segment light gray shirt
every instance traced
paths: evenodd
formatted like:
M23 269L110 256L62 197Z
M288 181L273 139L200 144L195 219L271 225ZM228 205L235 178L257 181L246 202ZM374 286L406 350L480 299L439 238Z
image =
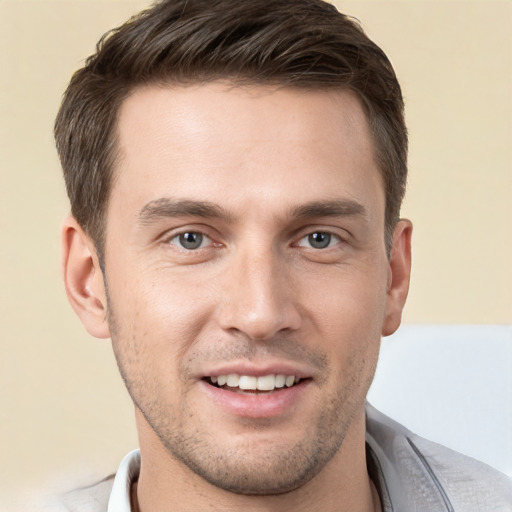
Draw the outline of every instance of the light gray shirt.
M512 480L489 466L442 446L419 437L367 404L367 462L369 473L379 492L383 512L512 512ZM131 512L130 493L132 483L138 478L140 467L140 453L135 449L124 458L115 476L109 477L90 487L75 490L63 496L63 504L66 508L58 509L73 512Z

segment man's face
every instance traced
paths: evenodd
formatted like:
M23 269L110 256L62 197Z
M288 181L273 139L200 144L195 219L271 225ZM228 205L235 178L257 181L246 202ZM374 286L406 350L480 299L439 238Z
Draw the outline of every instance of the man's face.
M309 92L258 86L244 88L217 83L186 87L149 87L137 90L121 107L118 129L120 156L108 211L105 261L110 330L119 366L137 409L141 441L219 487L242 493L260 494L286 492L313 478L334 457L355 423L360 425L366 393L375 371L381 333L386 330L389 266L384 243L384 193L365 116L359 102L349 92Z

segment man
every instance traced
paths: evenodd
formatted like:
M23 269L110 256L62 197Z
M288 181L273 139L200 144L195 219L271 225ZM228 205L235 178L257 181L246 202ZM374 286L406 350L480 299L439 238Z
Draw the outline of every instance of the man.
M319 0L189 0L162 1L102 39L97 51L72 78L56 121L55 133L73 213L63 228L64 277L69 300L90 334L111 339L119 367L135 407L140 450L127 455L115 477L65 496L69 510L153 511L251 510L372 511L512 510L512 488L508 479L486 466L417 437L367 405L365 398L375 371L381 337L397 330L409 285L411 222L398 218L406 180L407 139L400 88L388 59L354 22Z

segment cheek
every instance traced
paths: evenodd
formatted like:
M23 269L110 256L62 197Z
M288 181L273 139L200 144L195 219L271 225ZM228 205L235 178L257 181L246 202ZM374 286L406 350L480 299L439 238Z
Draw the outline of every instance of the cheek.
M207 290L177 277L170 278L161 272L158 279L145 273L138 273L138 278L121 282L109 279L109 320L111 324L112 338L126 360L131 353L130 360L133 366L141 366L141 361L152 366L162 368L164 372L175 367L185 357L185 353L191 348L215 305L215 299Z
M361 396L365 394L374 374L379 352L382 326L385 315L386 293L386 281L381 272L375 272L368 268L363 272L336 272L324 281L316 279L315 292L308 295L309 312L312 334L318 336L317 343L323 349L331 362L337 388L353 390L354 396ZM356 387L361 392L356 392Z
M334 332L348 332L353 331L353 335L359 337L375 333L379 338L384 317L386 304L386 276L382 266L377 263L363 268L348 268L332 269L331 272L309 276L303 283L301 294L305 299L301 301L310 314L319 329Z

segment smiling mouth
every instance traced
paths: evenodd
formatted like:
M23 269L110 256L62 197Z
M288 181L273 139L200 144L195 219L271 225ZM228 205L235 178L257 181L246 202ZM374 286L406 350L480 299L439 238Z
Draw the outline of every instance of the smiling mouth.
M211 376L203 379L209 384L215 387L229 391L241 393L268 393L285 389L295 386L307 379L302 379L293 375L285 375L281 374L277 375L272 374L257 377L255 376L232 374L227 375Z

